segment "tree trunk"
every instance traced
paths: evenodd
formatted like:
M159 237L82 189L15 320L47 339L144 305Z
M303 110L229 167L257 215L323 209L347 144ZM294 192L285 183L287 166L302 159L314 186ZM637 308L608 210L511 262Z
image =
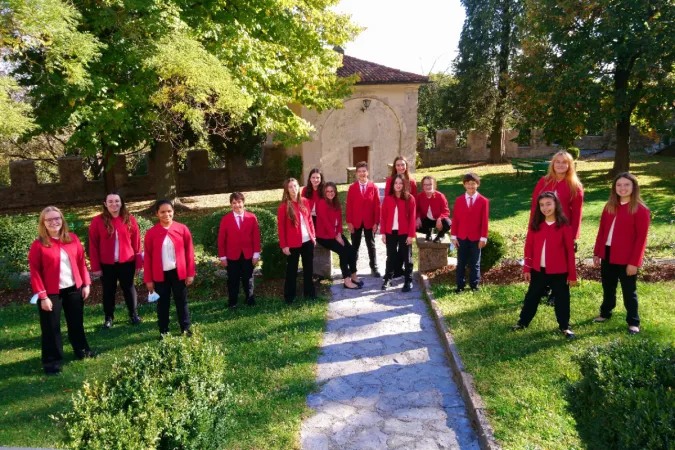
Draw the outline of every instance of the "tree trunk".
M506 1L500 19L501 23L500 38L500 47L498 57L498 62L499 68L498 77L497 98L495 108L495 113L492 124L490 154L488 162L494 164L504 162L506 153L505 130L507 99L508 94L507 83L511 45L511 36L513 24L513 18L511 13L510 2Z
M175 204L179 202L177 191L177 182L175 161L173 147L169 140L162 141L156 140L154 146L154 168L157 200L169 200Z
M616 145L616 150L613 168L610 173L610 175L614 176L620 173L629 171L630 157L629 149L630 139L630 116L624 116L621 120L617 122L616 129L616 136L617 140Z
M106 195L113 191L117 190L115 173L115 169L112 163L111 158L111 153L109 149L104 146L103 161L103 171L104 191L105 191L104 195Z

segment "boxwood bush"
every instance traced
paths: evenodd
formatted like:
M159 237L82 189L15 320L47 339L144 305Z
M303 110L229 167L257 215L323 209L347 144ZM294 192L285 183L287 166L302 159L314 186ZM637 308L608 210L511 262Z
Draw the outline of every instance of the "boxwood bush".
M197 329L191 338L168 336L159 343L147 344L121 361L117 361L103 381L85 382L84 387L74 395L72 409L59 417L66 431L68 447L80 449L203 449L218 448L220 437L228 425L228 411L231 404L231 395L224 381L226 367L223 355L217 347L206 341Z
M34 215L16 215L0 217L0 254L4 262L4 266L9 270L17 272L28 271L28 254L31 244L37 237L38 216Z
M570 147L565 150L574 158L572 159L577 160L580 156L580 149L577 147Z
M481 272L486 272L501 262L506 253L506 246L505 241L502 235L495 231L488 231L488 240L486 245L481 252Z
M663 345L644 339L639 340L615 341L607 345L594 347L573 359L579 364L582 378L569 389L570 407L575 417L580 434L590 449L675 449L675 346Z

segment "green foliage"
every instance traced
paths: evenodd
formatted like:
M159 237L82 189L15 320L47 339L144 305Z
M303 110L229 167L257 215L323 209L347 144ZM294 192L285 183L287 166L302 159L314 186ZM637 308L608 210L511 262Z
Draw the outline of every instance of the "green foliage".
M481 252L481 271L485 272L499 264L506 254L506 245L504 237L498 232L490 230L488 233L488 240L486 245Z
M302 157L298 155L293 155L288 157L287 157L284 163L286 170L286 176L289 178L295 178L302 185L302 176L303 164Z
M661 345L646 339L625 341L616 340L607 345L591 347L587 352L572 358L579 364L582 379L570 388L570 407L574 414L582 437L586 440L589 449L675 449L675 348L671 345Z
M0 75L0 115L3 119L0 122L0 136L5 137L15 137L23 134L35 127L34 122L31 116L31 108L27 103L16 101L11 97L20 89L14 80L6 76Z
M0 217L0 254L3 260L2 267L8 272L17 272L28 271L28 253L31 245L37 237L37 233L38 217L34 215L15 215L13 216L4 216Z
M287 257L283 253L278 242L270 242L263 244L262 251L263 264L262 267L262 273L264 277L274 279L283 278L285 275L287 263Z
M198 331L190 338L166 336L159 344L148 344L113 365L108 375L101 381L85 382L83 389L74 395L72 409L59 417L66 428L69 447L75 449L97 449L114 448L137 449L157 448L164 449L190 449L219 448L219 434L226 426L231 395L225 382L226 368L222 352L214 345L206 341Z
M425 148L434 148L436 134L438 130L451 128L457 130L461 129L464 125L464 117L457 113L456 105L458 105L460 96L458 80L454 76L443 73L430 74L430 83L421 86L419 90L418 113L418 132L425 132Z
M569 147L565 150L573 157L574 160L578 160L578 159L580 155L580 149L577 147Z

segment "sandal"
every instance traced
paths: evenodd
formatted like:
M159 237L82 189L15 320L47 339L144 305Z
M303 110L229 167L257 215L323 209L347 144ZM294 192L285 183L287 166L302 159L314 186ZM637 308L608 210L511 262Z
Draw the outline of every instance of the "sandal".
M640 328L636 326L629 326L628 329L628 333L631 335L636 335L640 333Z

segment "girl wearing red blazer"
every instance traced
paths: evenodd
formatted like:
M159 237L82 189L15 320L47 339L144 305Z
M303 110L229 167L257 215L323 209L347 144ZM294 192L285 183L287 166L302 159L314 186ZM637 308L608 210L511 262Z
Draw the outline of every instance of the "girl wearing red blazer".
M38 307L42 337L42 365L47 376L60 374L63 357L63 349L60 326L62 308L65 313L69 340L77 358L82 359L96 356L87 343L83 325L83 313L84 299L89 297L91 281L86 264L83 248L75 233L69 233L67 224L61 211L57 207L49 206L40 213L38 228L38 237L31 246L28 256L32 291L38 296Z
M244 210L245 196L239 192L230 194L230 203L232 207L232 212L224 215L221 221L218 236L218 251L222 267L227 267L228 303L230 309L235 309L237 304L239 288L240 283L242 286L248 306L255 306L253 271L254 266L259 262L261 247L260 231L257 218L254 214Z
M561 204L555 193L547 191L540 194L538 200L539 208L530 224L525 244L524 259L524 277L526 281L530 282L518 323L510 329L514 331L528 327L537 312L541 290L547 285L551 286L555 299L555 312L560 331L569 339L573 339L576 335L569 329L570 309L570 294L569 287L576 285L576 270L574 252L574 234L566 217L562 212Z
M382 290L390 286L395 270L403 264L405 281L402 292L409 292L412 287L412 242L416 232L416 206L414 197L407 190L408 186L403 175L398 174L393 179L389 193L385 197L382 206L380 224L381 222L382 241L386 244L387 254L386 270Z
M314 227L316 228L317 224L317 213L316 206L319 200L323 199L323 195L325 184L324 177L318 168L314 168L310 171L306 185L302 188L301 195L304 198L308 200Z
M328 249L338 254L342 276L344 280L344 288L349 289L360 289L364 284L357 278L356 259L356 255L353 247L342 232L342 209L338 198L336 185L332 181L325 184L324 193L324 198L317 203L317 218L316 239L319 244Z
M416 181L410 176L409 169L409 165L407 159L403 156L397 156L394 160L391 175L386 179L385 188L385 196L391 189L391 182L394 177L399 174L403 176L405 181L408 185L408 192L415 198L417 198L418 192Z
M188 308L187 287L193 283L196 272L195 267L193 241L190 231L185 225L173 221L174 211L173 204L167 200L158 200L154 208L160 222L146 232L144 243L144 279L149 293L156 292L159 296L157 310L160 335L169 334L169 314L172 292L176 306L181 332L190 337L190 317Z
M313 300L316 298L312 277L313 273L313 255L316 238L308 200L299 196L299 186L297 180L289 177L284 183L282 201L278 208L277 214L279 243L283 253L288 257L284 290L284 300L289 304L294 301L296 294L296 282L298 263L301 256L303 267L303 290L304 296Z
M641 199L638 182L634 175L625 172L617 175L613 183L610 198L603 211L594 249L594 264L600 266L603 290L603 302L600 309L600 316L594 318L595 322L604 322L612 317L612 311L616 305L616 293L617 285L620 281L627 315L628 330L630 334L640 333L640 320L638 312L638 300L636 283L638 267L642 265L650 222L650 212Z
M370 262L371 273L373 277L377 278L381 276L378 270L375 243L375 235L377 234L380 221L381 209L379 190L375 184L368 179L368 164L364 160L356 164L356 173L357 179L348 189L346 209L346 220L349 231L352 237L357 260L362 237L365 233L365 240Z
M141 269L142 263L139 227L134 217L129 214L124 201L119 192L114 191L106 196L102 214L93 218L89 230L89 252L92 274L101 277L103 292L103 303L105 318L103 328L107 329L111 327L114 319L115 299L118 281L123 293L132 326L142 322L137 313L137 294L134 285L134 277Z
M450 213L446 197L441 193L436 191L436 180L430 176L425 176L422 180L423 191L417 197L417 217L416 221L417 229L426 234L426 240L430 242L432 229L436 228L438 232L433 242L440 242L443 237L451 228Z

